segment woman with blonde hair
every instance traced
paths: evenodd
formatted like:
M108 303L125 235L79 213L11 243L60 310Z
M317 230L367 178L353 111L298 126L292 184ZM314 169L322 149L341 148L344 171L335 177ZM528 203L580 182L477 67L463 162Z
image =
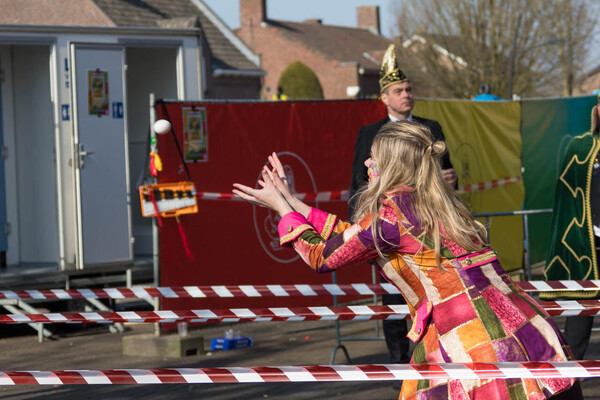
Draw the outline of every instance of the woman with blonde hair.
M235 183L233 192L248 201L271 208L280 215L279 230L281 244L293 247L316 272L328 272L373 258L384 277L401 291L409 307L413 323L408 336L416 344L411 363L455 363L517 361L567 361L571 354L551 318L532 298L516 287L503 270L495 253L486 242L485 228L474 219L442 177L439 158L446 151L445 142L433 142L429 130L418 122L390 122L381 128L372 145L371 156L365 163L369 171L369 184L358 193L356 220L353 225L339 221L336 216L305 205L288 191L282 166L274 153L269 159L272 169L265 167L260 184L261 190ZM582 398L579 383L570 378L547 379L508 379L403 381L400 399L509 399Z

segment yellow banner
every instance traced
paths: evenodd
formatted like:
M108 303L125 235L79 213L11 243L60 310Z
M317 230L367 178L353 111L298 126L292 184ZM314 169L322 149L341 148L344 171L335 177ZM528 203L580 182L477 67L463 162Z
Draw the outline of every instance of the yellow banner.
M413 113L419 116L436 120L441 124L448 145L450 157L459 179L459 186L491 181L511 177L521 177L521 136L520 132L521 114L521 103L498 101L493 102L420 100L416 102ZM498 253L502 265L507 272L517 270L523 267L523 224L521 216L497 216L489 218L490 228L489 232L491 245ZM522 210L525 192L522 180L502 186L465 194L460 196L473 213L487 213Z

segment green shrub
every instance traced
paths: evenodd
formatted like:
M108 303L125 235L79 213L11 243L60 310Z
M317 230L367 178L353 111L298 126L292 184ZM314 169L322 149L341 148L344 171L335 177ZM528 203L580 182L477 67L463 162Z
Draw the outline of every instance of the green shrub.
M278 94L281 98L282 94L289 99L323 99L323 93L322 88L317 77L311 69L300 61L295 61L288 65L281 75L278 84Z

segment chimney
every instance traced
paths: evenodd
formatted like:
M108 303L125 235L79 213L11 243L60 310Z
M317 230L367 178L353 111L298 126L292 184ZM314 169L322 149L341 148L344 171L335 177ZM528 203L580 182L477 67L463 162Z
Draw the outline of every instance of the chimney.
M357 9L357 27L359 28L370 29L374 33L381 36L380 23L379 6L358 6Z
M247 27L251 29L261 26L262 23L266 21L266 0L239 0L240 10L240 25L242 28Z

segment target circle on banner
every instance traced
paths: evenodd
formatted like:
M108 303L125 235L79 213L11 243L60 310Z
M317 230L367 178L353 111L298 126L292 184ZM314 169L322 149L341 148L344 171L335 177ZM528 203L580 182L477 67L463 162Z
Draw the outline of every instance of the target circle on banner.
M458 180L459 185L464 185L468 183L474 183L484 181L481 178L481 165L478 158L478 154L470 143L462 142L450 155L453 165L457 171L457 173L460 173ZM474 204L475 200L481 198L473 195L473 192L469 192L461 195L461 198L474 209L480 209L480 204Z
M253 205L253 214L254 224L257 236L262 247L269 257L278 262L283 263L290 263L296 261L300 256L294 251L281 247L279 243L278 224L280 218L277 213L264 207ZM291 193L307 193L305 192L318 193L314 177L307 164L301 157L294 153L286 151L276 153L283 166L288 180ZM312 201L304 201L309 205L318 208L318 200ZM259 188L258 181L262 175L262 167L259 173L255 188Z

